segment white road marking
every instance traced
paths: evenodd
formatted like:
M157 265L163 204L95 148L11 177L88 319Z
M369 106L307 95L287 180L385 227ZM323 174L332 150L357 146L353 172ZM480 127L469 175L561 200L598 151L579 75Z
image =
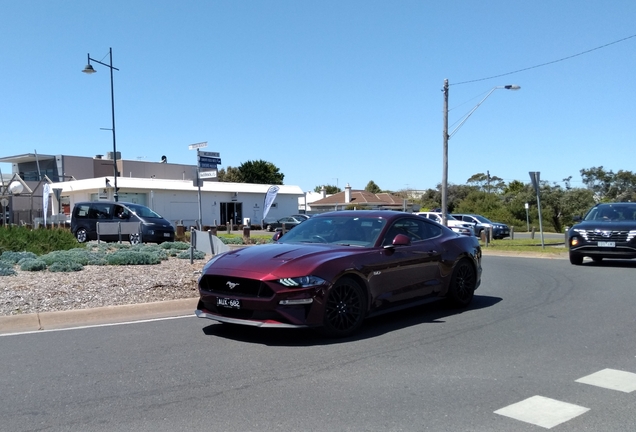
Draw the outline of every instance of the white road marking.
M636 374L619 370L611 369L604 369L600 371L576 380L576 382L587 384L613 390L622 391L620 392L630 393L636 390Z
M584 407L540 396L533 396L531 397L493 412L501 415L549 429L560 424L570 420L590 410Z

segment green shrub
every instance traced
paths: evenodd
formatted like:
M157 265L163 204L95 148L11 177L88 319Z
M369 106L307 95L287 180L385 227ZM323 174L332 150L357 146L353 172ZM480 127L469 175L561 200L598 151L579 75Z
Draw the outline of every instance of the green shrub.
M143 252L127 250L122 250L109 254L106 257L109 265L139 265L158 264L162 261L154 254Z
M177 241L175 242L165 242L160 245L161 248L166 249L173 250L171 249L182 250L186 250L190 248L190 244L185 242Z
M36 258L24 258L19 261L18 265L19 265L21 270L26 271L41 271L47 269L47 264L43 260Z
M106 252L98 252L85 249L73 249L66 251L54 251L40 257L43 260L50 266L56 263L68 263L72 262L82 265L80 266L91 265L107 265L106 256Z
M5 261L0 261L0 276L7 276L16 275L16 271L14 270L13 265Z
M33 259L38 258L36 254L32 252L28 252L24 251L22 252L4 251L0 257L0 260L14 264L18 263L21 259L29 258Z
M68 261L64 262L58 261L49 266L49 272L65 272L80 271L84 268L83 265L77 262Z
M200 259L205 259L205 255L206 256L204 252L198 250L194 250L193 253L193 259L202 260ZM176 257L180 259L190 259L190 251L185 251L177 254Z
M38 255L44 254L56 250L67 250L78 246L77 241L67 228L41 229L32 230L26 227L18 226L7 226L0 229L0 252L11 251L25 251L32 252Z

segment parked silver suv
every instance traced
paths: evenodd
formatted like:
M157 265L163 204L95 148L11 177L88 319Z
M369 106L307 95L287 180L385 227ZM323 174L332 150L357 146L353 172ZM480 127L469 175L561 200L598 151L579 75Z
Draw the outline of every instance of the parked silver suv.
M475 235L474 223L460 221L449 214L447 214L447 226L451 229L462 234L466 234L465 229L469 230L469 235ZM442 212L417 212L416 214L420 215L435 221L441 224L442 222Z
M452 214L455 218L465 222L469 222L473 223L478 224L476 231L476 235L480 235L482 230L486 228L492 229L492 237L495 239L502 239L510 235L510 231L509 227L505 224L491 221L483 216L474 214Z

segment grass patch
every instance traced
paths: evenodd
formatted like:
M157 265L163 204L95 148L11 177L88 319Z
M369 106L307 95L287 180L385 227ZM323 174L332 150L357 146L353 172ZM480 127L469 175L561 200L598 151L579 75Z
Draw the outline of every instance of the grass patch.
M567 252L567 249L564 244L564 241L559 241L555 239L544 240L544 247L542 247L541 240L539 237L534 239L509 239L493 240L486 245L486 242L480 241L483 250L494 251L521 252L527 252L538 253L548 255L559 255Z

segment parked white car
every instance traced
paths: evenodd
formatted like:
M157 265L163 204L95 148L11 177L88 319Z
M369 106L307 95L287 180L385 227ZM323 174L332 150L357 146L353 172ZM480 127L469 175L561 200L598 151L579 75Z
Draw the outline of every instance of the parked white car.
M475 235L475 223L465 222L458 220L451 215L447 213L447 226L454 231L461 234L470 235ZM441 224L442 222L442 212L417 212L416 214L420 215L435 221ZM466 232L467 229L470 232Z

